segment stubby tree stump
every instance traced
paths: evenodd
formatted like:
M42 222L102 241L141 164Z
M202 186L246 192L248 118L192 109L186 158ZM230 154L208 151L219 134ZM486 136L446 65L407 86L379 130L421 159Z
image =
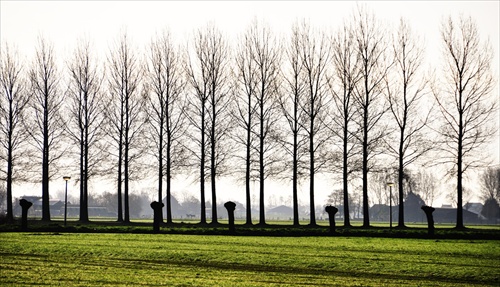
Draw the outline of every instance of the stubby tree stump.
M225 203L224 206L227 210L228 214L229 230L230 233L235 233L234 217L234 213L236 205L234 202L229 201Z
M28 215L28 211L31 206L32 206L32 202L30 202L25 199L21 199L20 201L20 205L22 209L22 213L21 228L23 230L27 230L27 225L28 219L27 221Z
M328 213L329 217L330 230L330 234L334 234L336 226L335 225L335 216L338 211L338 208L335 207L330 205L325 207L325 211Z
M421 208L424 212L426 214L428 225L428 235L433 236L434 234L434 223L433 214L432 214L435 210L435 208L428 206L422 206Z
M159 233L160 231L160 224L162 220L162 209L164 206L164 204L156 201L155 201L150 204L150 205L154 212L153 228L153 232L155 233Z

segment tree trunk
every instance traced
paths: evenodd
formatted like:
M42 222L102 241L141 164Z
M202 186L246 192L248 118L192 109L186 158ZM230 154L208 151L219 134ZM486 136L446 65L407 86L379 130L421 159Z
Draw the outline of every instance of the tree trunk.
M294 140L293 147L293 174L292 183L293 203L293 225L295 226L299 226L300 224L298 208L298 136L296 130L297 132L297 122L294 123L295 127L293 138L294 136L293 142ZM296 107L295 109L295 115L297 112Z
M265 211L264 194L265 196L264 187L265 172L264 169L264 113L264 108L262 100L260 103L260 122L259 145L259 188L260 192L259 213L260 213L259 220L259 225L265 225Z
M314 146L314 119L311 115L309 142L310 156L310 225L316 225L315 212L314 188L315 170ZM315 106L313 105L312 105L311 109Z
M84 221L84 187L85 189L84 180L84 154L83 133L83 128L80 133L80 153L79 172L80 182L79 186L80 194L80 204L79 217L79 221Z
M216 130L215 132L216 124L216 114L215 97L215 93L212 97L212 121L210 134L211 134L210 140L211 150L211 164L210 168L211 174L211 180L212 202L212 219L211 224L218 224L217 211L216 187L216 146L217 142L215 136L216 138ZM216 87L212 87L214 94Z
M363 140L362 147L363 151L362 160L362 174L363 196L363 227L368 228L370 225L369 212L368 189L368 104L366 104L364 108L363 131Z
M458 139L458 144L457 175L457 216L456 229L464 229L465 227L463 221L463 204L462 200L463 190L462 182L463 178L463 111L459 110L459 116ZM460 92L460 102L459 104L461 110L462 107L462 92Z
M159 125L160 130L159 134L158 155L158 201L159 203L163 203L162 193L163 185L163 118L161 117ZM163 222L163 212L159 211L161 212L157 215L158 217L159 222ZM167 205L166 209L167 213L170 208L167 203Z
M48 92L46 89L45 94L45 106L44 111L43 134L43 146L42 169L42 221L50 221L51 217L50 214L49 191L49 145L48 122Z
M344 112L344 116L343 139L343 194L344 216L344 227L351 227L350 220L349 204L348 183L348 121L347 112Z
M398 191L399 197L398 220L398 228L403 228L405 227L404 218L404 188L403 184L404 166L404 161L403 163L404 155L404 149L403 151L404 145L404 126L401 130L400 139L399 151L398 164Z
M246 200L246 225L252 225L251 204L251 190L250 186L251 176L251 105L250 98L249 96L248 113L248 125L246 139L246 163L245 178Z
M12 192L13 168L12 169L13 159L13 144L12 146L13 138L12 140L13 122L14 118L12 104L12 100L9 103L9 118L8 139L7 162L7 180L6 184L7 200L7 221L11 223L14 219L13 215Z
M201 205L200 222L201 224L205 224L207 223L206 219L205 186L205 101L202 101L201 124L201 151L200 174L200 190L201 196L200 194Z
M129 224L130 220L129 199L129 149L128 138L127 140L128 134L126 130L125 135L124 157L124 222Z
M118 155L118 164L117 185L117 202L118 200L117 209L118 216L117 221L119 222L123 222L122 198L122 176L123 154L121 134L120 136L119 145L118 150L119 148Z
M171 195L171 153L170 151L171 147L171 143L170 136L168 133L167 138L167 151L166 149L167 155L166 161L167 166L166 179L166 201L167 211L166 209L167 215L167 224L171 224L173 223L172 218Z

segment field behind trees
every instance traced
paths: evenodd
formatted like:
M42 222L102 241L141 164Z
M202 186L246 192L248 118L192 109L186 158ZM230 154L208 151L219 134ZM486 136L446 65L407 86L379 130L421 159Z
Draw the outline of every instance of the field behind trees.
M8 233L0 233L0 255L2 259L0 265L0 286L38 285L95 286L290 286L399 286L403 285L422 286L498 286L500 282L500 245L498 240L447 240L347 237L277 237L229 236L126 234L36 233Z

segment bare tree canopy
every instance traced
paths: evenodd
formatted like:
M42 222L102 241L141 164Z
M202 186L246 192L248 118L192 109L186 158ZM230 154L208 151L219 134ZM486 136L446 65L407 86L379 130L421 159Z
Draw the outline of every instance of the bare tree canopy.
M149 136L154 147L151 152L158 162L158 202L163 202L163 182L166 181L166 210L167 224L172 224L171 195L171 181L172 177L179 168L183 167L186 154L183 147L182 140L185 130L185 119L184 115L185 105L182 93L185 87L184 70L184 64L178 48L176 49L168 29L161 34L157 35L150 45L150 53L148 59L148 76L147 80L149 88L149 94L147 107L150 112L149 123Z
M92 54L92 50L89 42L82 40L79 43L68 66L70 76L69 87L67 93L67 108L69 115L67 130L68 135L75 145L75 154L78 159L79 165L80 203L80 221L85 222L89 220L88 209L88 190L89 180L92 175L99 174L101 169L100 166L104 161L105 157L102 139L104 135L102 127L104 122L104 101L101 89L104 79L104 73L97 67L97 60Z
M105 111L109 130L108 134L115 148L112 153L117 152L117 154L113 154L117 159L117 179L118 213L118 221L129 222L129 185L133 174L140 172L140 167L137 163L138 158L142 154L142 150L145 146L142 133L146 118L144 111L145 99L142 84L143 71L137 51L132 47L129 39L126 33L123 33L110 53L108 60L108 90L109 102L107 102ZM123 208L122 205L122 183L123 185ZM136 164L135 168L133 165L134 161Z
M369 224L368 173L375 165L375 157L384 151L382 149L382 143L387 130L383 125L382 119L387 109L384 99L384 82L386 78L390 64L386 53L387 41L384 36L385 32L382 26L373 14L360 7L354 17L354 30L356 46L361 68L361 77L359 83L356 87L355 98L356 102L359 107L360 117L359 124L361 132L359 138L362 148L362 170L363 192L363 226L368 228Z
M352 25L344 24L343 28L336 33L332 40L332 61L333 71L332 76L329 82L329 86L332 96L332 103L331 107L332 113L331 119L332 125L325 126L340 140L333 143L338 146L342 154L342 159L340 164L336 161L333 162L333 169L342 171L343 199L344 226L350 226L349 194L348 190L349 186L350 175L354 172L360 170L360 145L356 140L356 136L360 131L360 127L355 123L360 121L354 96L356 86L361 78L359 58L355 47L355 42Z
M404 187L405 169L421 157L431 149L432 143L424 134L427 123L431 114L431 108L425 101L425 90L428 83L421 73L423 62L423 55L424 51L421 45L421 41L418 36L414 34L405 20L401 19L399 27L393 39L393 48L394 62L393 71L388 75L387 84L387 92L389 103L389 108L396 124L396 131L393 137L388 138L388 145L389 153L398 159L398 181L399 201L398 228L404 228L404 202L405 194Z
M193 154L197 159L195 165L200 168L201 222L206 224L205 205L205 181L210 178L212 195L212 223L217 223L216 178L229 170L227 164L231 149L227 141L232 124L229 111L231 99L230 85L230 57L228 44L222 33L212 23L204 30L200 30L195 34L193 51L189 56L187 71L188 79L194 91L188 97L188 109L186 114L192 126L196 132L191 136L195 147L191 149ZM206 173L207 163L209 168L209 174ZM200 148L199 154L195 149Z
M309 165L308 169L309 185L310 225L316 225L315 206L315 175L321 170L325 168L329 158L326 147L326 143L330 137L325 128L326 122L327 108L329 104L330 100L327 93L328 65L330 61L331 51L329 40L324 32L319 32L311 27L309 23L303 22L300 28L300 51L303 64L303 78L305 89L305 95L304 100L300 105L305 117L305 122L303 126L304 133L308 140L308 145L306 149L309 156L308 161Z
M500 167L495 168L491 167L486 169L485 169L479 177L480 181L481 193L480 197L485 201L489 199L494 199L500 202Z
M442 81L433 88L436 101L440 111L441 121L439 132L442 137L440 149L441 162L447 164L451 167L450 172L457 177L457 228L464 228L463 221L463 207L462 200L463 186L462 182L464 174L467 170L484 164L487 159L479 148L489 141L494 133L495 129L492 118L497 108L498 103L492 93L495 82L491 71L492 53L491 46L486 42L482 42L476 25L472 18L460 17L457 24L450 16L446 21L442 23L441 32L443 43L444 64Z
M40 36L36 50L35 57L29 72L29 77L31 85L30 90L30 102L29 102L31 117L26 121L27 129L33 141L34 146L38 151L35 155L36 159L40 160L42 172L41 180L42 184L42 220L50 220L49 197L49 182L51 178L57 171L58 166L57 161L63 154L64 141L62 140L65 129L65 124L64 119L60 116L64 98L59 86L60 76L55 63L55 53L52 44Z
M294 225L299 226L299 212L298 193L299 183L306 178L307 172L307 151L308 139L304 135L303 127L306 125L306 116L304 111L301 107L305 101L306 93L306 84L303 80L304 74L304 64L302 52L302 47L301 30L299 23L295 23L292 28L290 37L286 48L285 65L282 70L283 76L283 83L279 95L278 101L285 120L284 129L291 132L291 136L287 136L283 137L283 147L285 154L290 156L291 160L285 160L285 166L292 169L292 178L293 218Z
M24 166L26 171L27 166L25 161L28 159L26 142L28 134L23 125L23 119L25 116L25 109L28 103L29 98L29 94L25 86L26 84L22 68L22 64L19 59L17 52L12 50L6 43L2 48L0 55L0 87L1 91L0 100L0 159L2 163L0 170L0 179L6 182L6 195L7 221L13 221L12 185L15 180L23 177L21 170Z

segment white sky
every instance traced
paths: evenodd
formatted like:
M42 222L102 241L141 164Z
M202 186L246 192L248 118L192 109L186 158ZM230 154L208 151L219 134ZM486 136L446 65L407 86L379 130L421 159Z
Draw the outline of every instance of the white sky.
M0 42L15 45L24 59L30 60L33 56L38 35L42 35L53 42L55 49L61 56L61 61L65 60L74 47L79 38L86 37L92 41L102 60L107 53L110 46L125 28L140 50L147 45L156 32L168 27L171 31L179 44L184 45L196 29L201 28L211 20L232 39L242 33L254 18L265 21L280 34L287 33L294 21L301 18L309 19L313 25L326 30L336 30L344 20L351 16L358 2L352 1L8 1L0 0ZM500 40L500 1L369 1L364 3L374 12L377 17L390 27L396 27L401 16L409 20L413 30L425 38L427 60L437 66L441 50L439 29L442 19L447 16L470 15L476 20L483 39L489 38L495 54L493 69L497 79L500 68L499 52ZM492 156L497 164L500 163L500 148L497 139ZM318 190L317 204L331 191L331 187L322 191ZM500 95L497 83L496 95Z

